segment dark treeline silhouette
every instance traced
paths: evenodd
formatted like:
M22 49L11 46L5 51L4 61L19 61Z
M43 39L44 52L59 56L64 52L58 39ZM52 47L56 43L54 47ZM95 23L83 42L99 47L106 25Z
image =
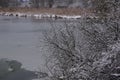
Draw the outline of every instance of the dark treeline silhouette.
M40 8L44 8L42 7L47 8L68 8L71 7L69 8L73 7L77 8L81 7L79 8L91 7L89 6L93 3L89 3L93 1L91 0L25 0L27 1L23 0L25 1L21 0L0 0L0 7L22 7L19 5L27 5L25 6L24 7L28 6L26 7L30 6L28 7Z
M0 0L0 6L3 7L8 7L9 1L10 0Z
M2 8L7 7L17 7L21 4L20 3L24 2L21 0L0 0L0 7L4 7Z

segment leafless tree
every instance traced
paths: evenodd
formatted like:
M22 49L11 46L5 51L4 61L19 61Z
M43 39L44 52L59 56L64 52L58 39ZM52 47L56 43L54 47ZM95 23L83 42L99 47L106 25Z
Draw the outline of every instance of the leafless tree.
M53 27L51 33L45 35L45 39L44 41L46 42L49 49L50 50L48 55L51 55L47 58L46 65L52 76L53 77L52 80L76 80L80 79L85 80L108 80L111 72L112 72L113 67L118 66L117 62L115 61L116 57L115 54L116 56L118 52L112 49L110 46L116 44L116 42L114 42L114 35L109 34L111 33L106 32L105 25L101 24L98 24L96 25L92 23L87 23L82 22L77 25L64 24L64 26L63 27L58 29L58 26L57 29ZM106 67L106 66L111 65L111 67L107 68ZM108 70L110 71L108 74L106 70ZM112 70L109 70L110 69Z
M120 19L120 17L118 13L120 12L120 9L118 4L119 2L111 2L110 0L110 5L106 2L105 6L108 6L110 8L109 12L104 11L105 8L102 8L104 9L97 12L100 12L95 14L97 14L97 18L92 18L88 19L86 18L80 21L80 23L64 23L64 25L57 27L56 25L54 28L53 26L51 31L45 34L45 38L44 40L47 45L49 52L49 57L48 57L46 62L46 66L50 72L52 76L52 80L98 80L110 80L110 76L112 75L115 68L120 66L119 59L120 56L119 55L120 48L119 47L120 43L119 42L119 31L120 23L119 25ZM115 4L113 3L117 4L115 6L111 6L112 3ZM102 3L99 6L100 9L100 6Z

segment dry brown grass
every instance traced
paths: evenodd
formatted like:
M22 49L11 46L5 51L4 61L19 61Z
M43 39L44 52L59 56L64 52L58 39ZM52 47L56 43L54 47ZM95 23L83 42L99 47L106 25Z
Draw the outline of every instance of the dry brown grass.
M88 9L90 10L86 9L88 10L84 9L76 8L38 8L40 9L32 8L0 8L0 11L5 12L25 12L38 13L38 14L41 13L47 13L51 14L64 15L80 15L89 14L87 13L91 14L92 12L92 10Z

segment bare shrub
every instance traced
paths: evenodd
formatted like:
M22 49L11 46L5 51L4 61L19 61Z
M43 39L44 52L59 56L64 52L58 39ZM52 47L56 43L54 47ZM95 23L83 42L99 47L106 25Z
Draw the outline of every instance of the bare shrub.
M119 59L119 55L120 47L119 49L120 42L119 44L120 36L119 37L120 30L120 26L119 21L120 23L119 13L118 15L119 10L119 6L117 6L118 8L116 11L111 11L108 13L103 11L100 16L99 14L98 17L99 18L93 18L87 19L86 17L83 21L83 19L81 19L80 23L73 23L75 24L69 23L65 23L64 25L57 27L52 27L52 29L49 34L45 34L45 38L44 40L47 45L47 46L50 51L49 50L50 55L47 60L46 63L46 65L50 72L52 76L52 80L114 80L110 77L115 73L113 73L115 69L116 68L120 66ZM104 14L106 15L102 15L102 13ZM109 7L112 8L114 7ZM117 77L116 80L118 79Z
M52 27L52 30L47 34L46 32L45 37L45 39L44 40L47 45L46 45L49 49L49 55L51 55L47 58L46 65L52 76L53 77L52 80L76 80L80 79L85 80L108 80L114 66L114 65L118 65L116 61L115 61L116 59L117 51L113 50L111 46L112 45L116 44L117 42L115 39L114 41L115 33L108 29L106 25L104 24L98 23L94 23L81 21L80 23L74 24L69 24L65 23L63 26L57 27ZM110 68L105 68L109 65L112 65L108 67ZM106 70L108 70L110 71L108 74ZM110 69L112 70L109 70Z

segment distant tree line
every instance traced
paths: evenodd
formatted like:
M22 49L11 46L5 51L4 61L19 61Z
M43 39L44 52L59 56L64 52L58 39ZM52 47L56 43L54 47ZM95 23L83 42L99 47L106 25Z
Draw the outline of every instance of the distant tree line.
M30 1L32 5L32 7L37 7L35 8L43 7L47 7L51 8L54 4L55 0L30 0Z
M22 0L0 0L0 7L12 7L10 6L15 7L16 7L20 5L20 2L22 2Z
M88 5L87 2L88 4L88 0L83 0L85 1L81 0L30 0L32 4L32 6L37 8L42 7L50 7L48 8L56 7L60 7L58 6L64 7L68 7L73 4L79 2L83 3L84 6ZM78 3L77 5L79 5ZM59 5L60 4L62 5ZM64 5L63 6L63 4L64 4Z
M8 7L9 1L10 0L0 0L0 6L3 7Z
M29 0L29 2L28 2L31 7L38 8L44 7L51 8L63 8L61 7L65 8L66 6L66 8L71 7L87 7L92 4L89 2L92 2L92 0ZM0 0L0 7L9 7L13 6L14 7L20 7L18 6L24 2L26 1L20 0Z

